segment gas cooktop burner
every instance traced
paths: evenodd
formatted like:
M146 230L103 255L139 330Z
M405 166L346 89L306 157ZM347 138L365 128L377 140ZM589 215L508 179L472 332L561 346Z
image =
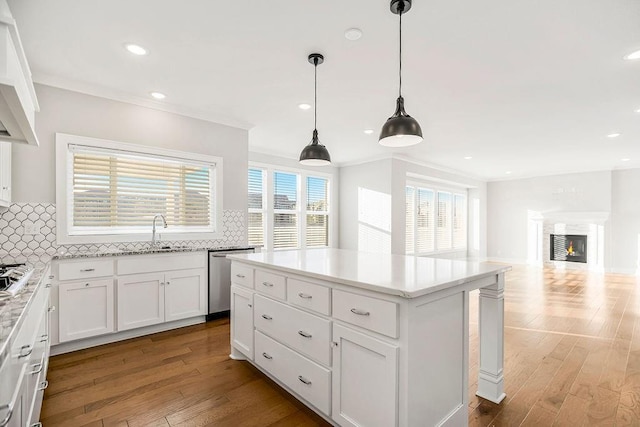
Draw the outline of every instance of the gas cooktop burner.
M34 270L23 263L17 263L15 264L0 264L0 291L12 290L8 288L16 289L22 287L28 280Z

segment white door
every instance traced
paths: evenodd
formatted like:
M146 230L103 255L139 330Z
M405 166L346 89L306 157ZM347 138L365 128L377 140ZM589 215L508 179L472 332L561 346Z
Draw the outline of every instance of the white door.
M126 330L160 323L164 322L165 293L164 290L164 273L151 273L147 274L138 274L126 276L120 276L117 281L118 294L117 295L118 331Z
M104 334L114 332L114 288L113 279L102 279L60 284L59 289L59 341L64 342Z
M165 321L170 321L192 317L206 314L207 306L207 286L204 269L190 269L165 273Z
M253 307L253 292L232 284L231 291L231 345L241 352L251 360L253 360L254 336Z
M397 347L334 323L333 332L334 350L333 358L332 417L340 426L397 427L398 399L398 384Z

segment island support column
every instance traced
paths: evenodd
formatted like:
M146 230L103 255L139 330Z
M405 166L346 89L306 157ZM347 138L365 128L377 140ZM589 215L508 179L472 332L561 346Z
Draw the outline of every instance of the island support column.
M500 403L506 396L504 389L503 367L504 361L504 273L499 273L495 284L479 289L479 349L480 359L478 385L476 395L495 403Z

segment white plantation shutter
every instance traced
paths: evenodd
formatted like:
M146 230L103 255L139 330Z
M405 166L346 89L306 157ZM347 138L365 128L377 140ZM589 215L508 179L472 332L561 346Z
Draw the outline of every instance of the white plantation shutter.
M298 209L299 189L299 174L280 172L278 171L273 174L274 187L273 197L274 211L273 234L273 248L297 248L299 244Z
M306 178L307 200L307 204L306 245L309 247L328 246L329 227L328 186L329 184L328 179L319 177L310 176Z
M68 171L68 184L72 190L72 196L69 200L70 234L103 234L147 232L155 214L164 214L171 231L215 231L213 179L215 172L215 165L188 160L85 146L69 145L69 154L72 158L72 166Z
M265 246L265 242L264 237L265 233L266 203L266 186L265 173L264 169L256 168L250 168L248 172L248 243L251 245Z
M466 198L464 195L454 194L453 205L453 245L454 249L466 248L467 244L467 232L466 217L467 213L466 204Z
M437 242L438 250L446 250L452 248L452 195L448 192L438 191L437 198Z
M413 254L415 251L415 217L416 219L415 210L415 188L411 186L407 186L405 192L406 203L405 206L406 230L405 239L405 250L407 254Z
M434 219L435 213L435 206L434 202L435 194L433 190L421 188L417 188L416 239L416 253L424 253L433 252L435 249L435 223Z

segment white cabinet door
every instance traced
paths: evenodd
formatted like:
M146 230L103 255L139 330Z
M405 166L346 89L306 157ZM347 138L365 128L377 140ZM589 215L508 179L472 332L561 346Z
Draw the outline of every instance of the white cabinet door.
M151 273L149 274L138 274L127 276L122 276L118 278L117 285L118 293L117 297L118 329L120 331L157 324L164 322L165 293L164 290L164 273Z
M4 142L0 142L0 205L7 206L10 204L11 200L11 143Z
M101 280L89 280L81 282L59 284L59 341L64 342L114 332L114 288L113 279L103 279Z
M206 314L207 308L207 286L204 269L191 269L169 272L165 273L165 283L164 287L165 297L165 321L172 321Z
M334 350L333 358L332 417L341 426L393 427L397 425L398 384L397 347L334 323L333 332Z
M231 345L241 352L251 360L253 360L254 338L253 303L253 293L244 288L232 284L231 291Z

